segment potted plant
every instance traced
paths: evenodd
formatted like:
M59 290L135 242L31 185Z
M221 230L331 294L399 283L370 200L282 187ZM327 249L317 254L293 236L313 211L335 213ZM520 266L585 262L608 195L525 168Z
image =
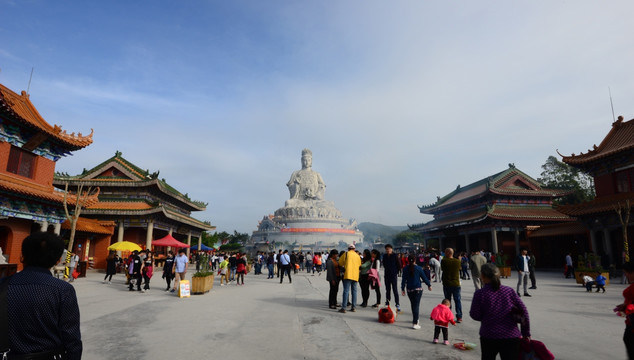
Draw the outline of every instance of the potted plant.
M507 255L502 253L503 252L499 252L499 253L495 255L495 260L494 264L499 268L500 272L500 276L503 278L507 278L511 276L511 267L507 265L508 257Z
M203 294L209 292L213 287L214 277L214 273L209 268L209 256L206 254L201 256L201 266L200 270L192 275L191 292L193 294Z
M610 274L609 270L604 269L601 265L601 257L592 253L586 253L583 255L578 255L578 261L577 266L575 269L575 278L577 283L582 285L584 284L583 277L585 276L589 276L594 279L595 279L598 273L601 273L606 279L606 285L609 285Z

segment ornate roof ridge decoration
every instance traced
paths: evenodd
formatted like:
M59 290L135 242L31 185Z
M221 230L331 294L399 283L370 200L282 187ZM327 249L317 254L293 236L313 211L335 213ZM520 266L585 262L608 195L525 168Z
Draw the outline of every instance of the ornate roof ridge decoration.
M562 161L570 165L583 164L591 162L625 150L634 149L634 119L624 122L623 116L619 116L617 121L613 122L610 130L599 145L594 144L592 149L589 149L587 153L580 152L577 156L574 152L569 156L562 155L557 149L557 153L562 157Z
M24 91L19 95L0 83L0 109L5 111L18 121L24 124L42 132L61 143L74 150L80 149L92 144L94 131L92 128L89 135L85 136L80 133L74 133L68 134L66 130L62 130L62 126L56 125L52 126L42 117L30 100L29 94Z
M460 203L477 197L481 197L489 193L493 193L503 195L529 195L538 196L557 197L566 195L571 192L567 190L562 190L543 188L541 184L531 177L517 168L511 163L508 168L500 172L479 180L463 187L458 185L455 190L442 197L438 197L435 203L423 206L418 206L420 213L431 213L431 211L449 203L453 199L457 199L453 203ZM515 178L528 187L527 189L511 187L502 187ZM458 194L465 194L463 198L458 198ZM474 191L470 195L468 191Z
M122 157L122 152L116 150L115 155L92 168L88 170L84 169L81 175L69 176L66 174L59 173L55 175L55 180L59 182L77 181L88 182L86 181L99 182L117 182L118 186L129 182L131 186L139 186L156 185L162 192L171 196L191 206L199 211L204 211L209 204L201 201L192 200L187 193L183 194L167 183L164 178L159 179L160 170L150 174L149 170L144 170ZM130 180L114 178L98 178L96 177L110 165L130 177Z

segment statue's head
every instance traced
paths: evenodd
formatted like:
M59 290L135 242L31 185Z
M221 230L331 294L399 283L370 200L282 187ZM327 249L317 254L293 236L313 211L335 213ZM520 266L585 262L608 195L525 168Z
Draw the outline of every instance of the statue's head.
M302 152L302 168L304 169L312 167L312 151L308 149L304 149Z

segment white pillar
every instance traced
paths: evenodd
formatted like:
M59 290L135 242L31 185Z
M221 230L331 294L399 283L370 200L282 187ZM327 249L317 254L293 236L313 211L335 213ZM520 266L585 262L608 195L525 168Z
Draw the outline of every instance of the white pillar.
M47 232L48 226L48 221L45 220L40 223L41 225L41 231L43 232Z
M124 225L123 221L120 221L118 225L117 242L122 242L124 238Z
M495 228L492 228L491 231L492 243L492 247L491 252L495 254L499 253L498 252L498 248L497 233Z
M55 225L54 232L55 234L60 235L61 231L61 223L56 223Z
M198 251L202 250L201 249L202 243L202 232L201 234L198 238Z
M153 235L153 221L151 218L148 222L147 228L146 239L146 248L151 250Z

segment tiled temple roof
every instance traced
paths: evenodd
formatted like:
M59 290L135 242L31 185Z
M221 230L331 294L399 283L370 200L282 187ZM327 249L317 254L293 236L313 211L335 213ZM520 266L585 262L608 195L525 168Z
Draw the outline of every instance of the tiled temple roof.
M77 221L76 227L76 231L98 234L112 235L114 232L115 223L112 221L102 221L98 220L79 217ZM61 224L62 229L71 230L71 224L68 219Z
M457 227L483 221L487 219L519 221L545 221L550 222L554 221L561 222L574 221L574 219L553 209L549 206L504 205L494 204L496 205L484 207L452 216L441 217L424 224L415 225L410 227L411 229L427 231L453 227Z
M100 201L84 209L81 214L96 216L105 216L109 215L122 216L120 215L134 216L161 215L178 222L186 224L202 230L212 230L217 227L205 223L190 216L171 209L167 206L158 203L154 204L144 201Z
M540 197L554 198L566 195L570 191L544 188L535 180L515 167L515 166L509 163L509 168L503 171L463 187L458 186L454 191L448 194L443 197L439 197L435 203L428 205L419 207L421 213L430 214L434 214L439 210L454 204L475 200L486 196L491 193L501 195Z
M55 190L52 186L48 187L39 184L0 173L0 189L11 192L31 197L54 202L62 204L64 200L64 192ZM98 194L99 190L97 188L97 193L90 196L87 200L86 205L90 206L98 201ZM76 194L69 194L67 198L68 205L75 205L77 200Z
M524 220L524 221L531 220L560 221L570 221L575 220L570 217L556 210L549 206L519 206L497 205L497 204L488 209L488 217L496 219L501 219Z
M8 113L11 117L27 126L45 134L70 150L77 150L85 147L89 145L93 142L93 130L89 135L84 136L79 132L76 136L74 132L69 134L58 125L53 126L47 123L30 101L28 94L24 91L19 95L0 83L0 111Z
M579 165L591 163L621 152L634 149L634 119L624 122L622 116L619 116L618 120L612 124L612 128L602 141L599 146L594 145L587 153L581 153L577 155L573 154L569 156L562 156L562 161L570 165Z
M578 204L564 205L557 207L557 210L568 215L577 217L585 215L604 213L612 213L616 214L615 210L615 206L620 203L623 207L629 200L631 208L634 204L634 193L630 192L626 193L620 193L598 197L592 200Z
M171 186L163 179L158 178L159 172L152 173L137 166L122 157L122 152L116 151L115 155L89 170L84 170L81 175L73 176L59 173L55 175L54 184L59 186L66 183L73 184L77 184L82 183L97 186L106 186L110 184L114 186L129 187L136 187L157 186L161 192L190 206L192 210L205 211L207 204L203 202L190 199L187 194L183 194ZM121 171L125 176L112 177L102 175L109 167L113 167Z

